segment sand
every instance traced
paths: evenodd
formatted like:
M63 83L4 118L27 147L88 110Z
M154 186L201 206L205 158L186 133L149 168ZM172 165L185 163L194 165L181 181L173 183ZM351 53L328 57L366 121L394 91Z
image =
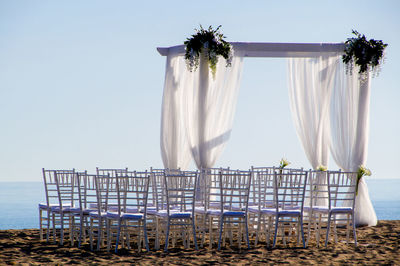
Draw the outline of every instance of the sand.
M68 244L61 246L39 240L39 233L37 229L12 230L0 230L0 264L18 264L46 265L64 264L107 265L111 264L120 265L126 264L157 265L169 264L175 265L233 264L238 265L251 264L319 264L323 265L352 264L360 264L375 265L379 264L394 265L400 265L400 221L380 221L376 227L362 227L357 229L358 246L343 243L343 239L339 239L339 243L335 244L331 243L328 247L316 247L315 242L310 244L306 249L292 246L288 247L266 248L265 244L261 243L249 250L233 248L226 248L221 251L202 248L198 251L191 249L186 250L182 247L172 249L167 253L160 250L140 253L135 250L122 250L119 254L109 253L105 251L96 252L90 250L88 244L82 248L72 247Z

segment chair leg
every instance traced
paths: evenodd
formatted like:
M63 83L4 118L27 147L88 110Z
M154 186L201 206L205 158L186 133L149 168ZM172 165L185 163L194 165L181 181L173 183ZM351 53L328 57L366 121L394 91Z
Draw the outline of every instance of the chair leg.
M210 214L209 219L209 248L212 249L213 241L213 218Z
M353 233L354 236L355 246L357 246L357 239L356 230L355 219L354 214L353 212L352 217Z
M56 214L54 213L52 213L53 227L53 240L55 244L56 242L56 216L55 218Z
M47 226L46 224L47 229L46 234L46 241L49 242L50 234L50 228L51 220L52 220L50 216L51 216L51 213L49 209L47 209Z
M306 246L304 234L303 224L303 220L300 216L299 221L300 219L300 227L302 240L303 246L303 248L306 248Z
M60 238L60 245L63 245L64 231L64 215L61 211L60 216L61 227Z
M194 220L192 217L192 222L193 238L196 251L197 250L198 250L197 240L196 237L196 233ZM189 241L190 243L190 240Z
M40 237L41 242L43 239L43 235L42 220L42 209L39 208L39 223Z
M149 245L148 241L147 226L146 221L144 221L143 226L144 239L145 243L146 251L149 251Z
M116 240L115 253L119 252L118 251L118 245L120 240L121 230L122 223L121 219L118 219L118 224L117 235Z
M168 250L169 235L170 227L170 219L168 218L167 226L166 235L165 244L164 251L167 252Z
M277 215L275 219L275 230L274 235L273 246L274 248L276 244L276 240L278 231L279 218L279 215Z
M219 235L218 246L218 250L222 249L221 248L221 241L223 228L224 220L224 216L221 216L220 221Z
M309 241L311 237L311 225L313 221L314 217L314 214L311 210L309 213L308 226L307 231L307 235L306 246L308 246Z
M270 245L270 237L272 236L270 236L273 223L272 222L272 216L268 216L268 226L267 231L268 229L266 239L267 243L267 247L271 246Z
M90 249L93 250L93 220L94 219L90 218L90 224L89 237L90 245Z
M258 244L259 238L259 234L261 223L261 213L258 213L257 217L258 221L257 220L256 236L254 245L256 246Z
M248 225L248 221L246 216L245 221L245 228L246 234L247 246L249 250L250 248L249 234Z
M326 248L329 240L330 222L331 224L331 215L329 212L328 217L327 229L325 242L325 246Z

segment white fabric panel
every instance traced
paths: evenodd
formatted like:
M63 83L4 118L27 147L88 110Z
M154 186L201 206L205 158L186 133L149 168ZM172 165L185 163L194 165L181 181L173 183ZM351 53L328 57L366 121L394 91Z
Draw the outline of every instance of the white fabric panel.
M327 166L328 162L329 146L329 104L336 68L340 56L327 56L322 54L316 58L292 58L288 59L288 81L290 105L294 124L296 131L308 159L314 170L320 165Z
M185 63L184 57L176 54L172 54L167 57L163 99L162 104L161 125L160 142L162 159L165 168L175 169L180 168L186 171L192 159L191 152L187 141L184 114L184 104L183 93L185 89L185 79L188 74Z
M331 152L332 156L339 167L346 171L357 171L358 167L366 164L367 158L369 131L370 76L365 80L359 80L358 67L354 67L352 75L346 75L342 61L336 74L335 84L331 101L331 113L330 117L331 135ZM362 177L360 182L355 204L355 221L357 225L366 225L373 226L377 224L377 219L375 211L370 200L367 185Z
M302 145L306 155L313 169L317 169L319 165L328 166L329 145L330 141L329 136L329 104L333 85L334 77L340 57L338 54L331 56L324 54L320 54L320 56L315 58L288 58L288 82L290 106L294 125L299 139ZM328 206L327 194L324 200L321 196L315 204L323 206ZM314 183L322 184L326 184L326 180L314 180ZM325 178L325 175L315 175L316 179ZM308 199L306 199L305 206L309 204Z
M234 117L242 70L243 57L239 54L235 53L233 58L231 67L226 67L226 61L221 57L218 62L216 75L214 80L209 69L207 61L201 58L198 70L191 73L187 76L184 93L184 97L186 102L185 117L189 146L198 169L202 167L213 167L216 161L222 152L230 136Z

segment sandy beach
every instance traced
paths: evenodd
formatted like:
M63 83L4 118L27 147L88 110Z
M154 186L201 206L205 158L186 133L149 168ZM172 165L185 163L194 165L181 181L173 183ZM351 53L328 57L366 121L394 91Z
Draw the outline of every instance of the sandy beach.
M376 227L362 227L357 229L358 243L357 247L352 244L346 245L341 238L338 244L331 243L328 247L316 247L315 242L310 244L307 249L291 246L285 248L281 246L273 249L265 247L263 242L249 250L238 250L236 245L233 249L227 248L221 251L211 250L203 248L198 251L191 249L186 250L182 247L171 249L168 254L161 250L144 253L139 253L135 250L122 250L119 254L109 253L105 251L96 252L90 251L88 244L82 248L72 247L68 244L62 246L44 241L40 241L38 229L12 230L0 230L0 264L6 264L13 265L18 264L47 265L62 264L93 264L100 265L119 264L164 265L162 264L181 265L228 264L242 265L251 264L317 264L325 265L335 264L400 265L400 220L394 221L380 221Z

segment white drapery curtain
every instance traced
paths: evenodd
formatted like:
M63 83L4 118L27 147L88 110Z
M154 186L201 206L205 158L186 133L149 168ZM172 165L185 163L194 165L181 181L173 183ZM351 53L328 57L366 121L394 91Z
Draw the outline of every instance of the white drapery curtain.
M288 58L288 82L290 106L295 129L308 159L314 169L321 165L327 166L328 162L329 146L329 104L337 63L339 59L338 54L333 56L321 54L319 57L311 58Z
M198 70L191 72L187 70L186 63L183 55L171 53L167 56L167 60L162 107L160 146L164 168L175 168L187 169L193 157L197 167L212 167L222 152L230 136L232 128L242 71L243 57L240 53L234 52L232 63L230 67L226 67L226 62L223 58L219 58L215 79L211 74L207 61L201 58Z
M186 88L184 92L185 103L186 131L190 148L198 170L204 167L213 167L223 150L230 136L232 128L242 71L243 57L240 53L234 53L232 63L230 67L226 67L226 61L221 57L218 61L216 74L214 79L210 70L209 71L208 63L204 58L200 58L200 62L199 69L187 76L186 83Z
M359 80L358 67L353 67L353 71L352 75L345 74L343 62L341 62L338 67L339 68L336 74L336 78L331 101L330 123L331 129L331 153L337 165L346 171L357 171L358 167L366 164L367 159L369 131L370 76L364 80ZM355 224L360 225L376 226L377 222L376 214L369 197L368 188L363 177L359 184L358 193L356 197L355 208Z
M160 142L162 159L165 168L176 169L180 168L186 170L191 162L192 157L186 135L186 130L184 112L184 102L183 93L185 90L185 81L189 73L187 73L184 57L182 55L174 54L169 54L167 58L163 97L162 106L161 123Z
M340 55L336 54L323 54L314 58L288 58L288 82L290 106L295 129L308 159L313 168L316 169L320 166L328 166L329 148L330 139L329 138L329 104L336 70ZM326 184L326 176L318 174L313 182L320 184ZM322 206L328 206L328 199L323 200L321 196L318 202L313 203ZM304 204L309 205L308 198Z

